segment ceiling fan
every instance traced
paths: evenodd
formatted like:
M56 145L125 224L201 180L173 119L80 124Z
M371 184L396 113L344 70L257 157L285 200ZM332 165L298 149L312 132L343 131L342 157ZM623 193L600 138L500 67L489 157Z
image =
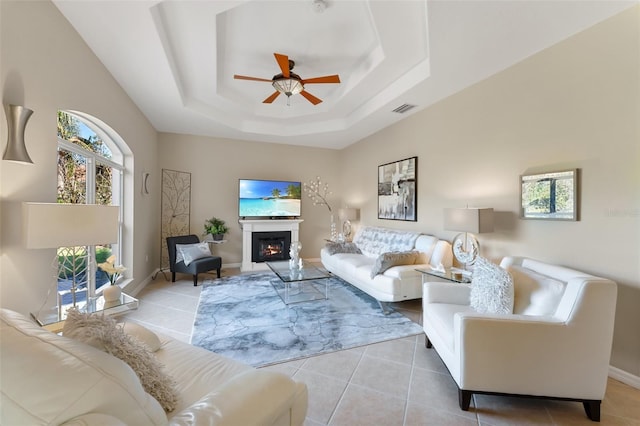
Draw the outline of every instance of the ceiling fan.
M265 103L272 103L282 92L288 97L287 102L289 106L289 99L291 95L300 94L315 106L323 101L304 90L304 84L321 83L340 83L339 75L333 75L318 77L307 79L303 79L298 75L292 72L295 65L294 61L289 59L287 55L273 53L282 72L280 74L274 75L272 79L268 79L239 75L234 75L234 79L270 82L276 91L262 102Z

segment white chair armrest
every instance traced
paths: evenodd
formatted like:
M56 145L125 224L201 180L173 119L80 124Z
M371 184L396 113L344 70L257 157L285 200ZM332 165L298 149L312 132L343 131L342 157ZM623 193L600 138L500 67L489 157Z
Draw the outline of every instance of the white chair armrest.
M423 285L423 304L434 303L441 303L465 305L469 305L470 286L466 284L451 283L443 282L425 282Z
M293 411L301 408L306 414L306 407L295 407L296 402L300 401L299 394L303 389L306 402L306 387L292 380L284 374L266 370L252 370L235 377L215 391L204 396L197 402L177 413L170 420L170 425L191 425L200 423L219 426L244 425L271 425L285 413L290 412L294 416Z

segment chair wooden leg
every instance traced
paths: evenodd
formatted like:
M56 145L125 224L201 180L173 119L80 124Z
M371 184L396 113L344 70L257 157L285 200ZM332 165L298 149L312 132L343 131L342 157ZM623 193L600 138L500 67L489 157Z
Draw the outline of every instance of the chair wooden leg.
M591 421L600 422L600 416L601 400L596 400L594 401L583 401L583 405L587 416Z
M198 282L198 275L196 274L194 274L193 277L194 286L197 286Z
M221 278L221 270L219 267L217 270L217 278Z
M468 411L470 406L471 396L472 398L472 392L471 392L467 390L458 389L459 403L460 408L464 411Z
M172 282L175 282L176 277L176 273L174 272L172 272Z

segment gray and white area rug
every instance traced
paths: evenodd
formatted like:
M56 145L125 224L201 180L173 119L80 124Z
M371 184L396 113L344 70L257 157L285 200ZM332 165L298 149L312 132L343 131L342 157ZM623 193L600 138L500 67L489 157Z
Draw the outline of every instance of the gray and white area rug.
M271 284L271 280L278 280L274 273L267 272L248 275L241 275L206 281L202 288L191 339L192 344L251 365L257 367L404 337L420 334L423 328L400 313L394 312L384 315L375 299L337 277L328 278L328 299L317 300L285 305Z

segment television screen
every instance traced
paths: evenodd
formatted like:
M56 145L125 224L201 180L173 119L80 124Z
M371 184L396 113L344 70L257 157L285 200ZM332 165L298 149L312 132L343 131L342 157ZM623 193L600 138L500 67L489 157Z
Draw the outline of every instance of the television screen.
M239 216L243 218L253 217L254 218L284 218L299 217L301 213L301 182L285 181L263 180L239 179Z

